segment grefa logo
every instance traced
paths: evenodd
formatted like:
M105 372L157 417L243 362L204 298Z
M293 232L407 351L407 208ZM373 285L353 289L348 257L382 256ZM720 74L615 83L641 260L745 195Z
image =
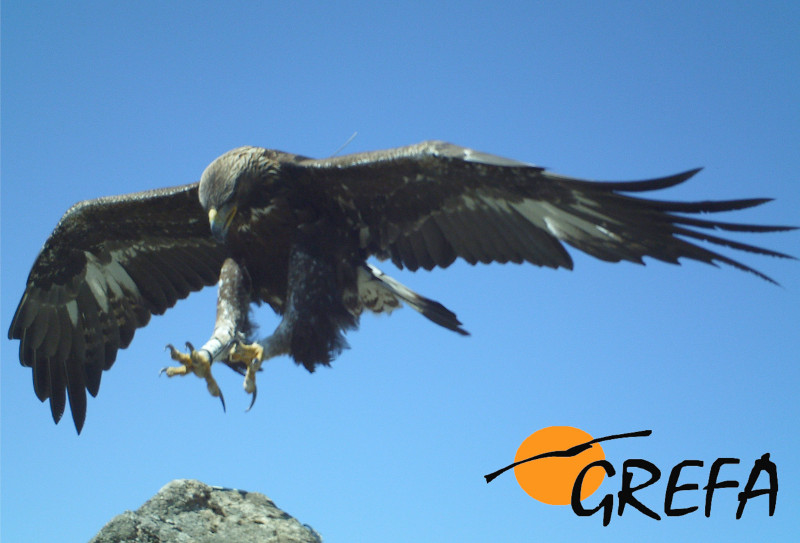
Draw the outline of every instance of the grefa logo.
M606 476L613 479L618 471L606 458L600 443L619 439L650 436L653 431L647 430L594 438L582 429L566 426L550 426L537 431L524 440L518 449L513 463L484 477L488 483L503 473L513 468L518 484L527 494L538 501L551 505L570 505L577 516L591 516L602 511L604 527L610 523L614 507L614 494L609 493L588 507L584 504L598 489ZM635 493L660 481L662 471L650 461L634 458L623 461L617 500L617 514L621 517L628 506L655 520L663 518L655 510L641 501ZM776 507L778 488L777 466L770 458L769 452L754 460L748 479L738 494L738 506L734 518L740 519L749 500L766 495L769 516L773 516ZM682 470L687 467L704 468L704 461L687 459L671 468L664 493L663 512L666 517L679 517L695 512L700 505L675 509L673 502L676 492L700 491L700 482L691 475L682 475ZM739 458L725 457L712 461L705 480L704 515L710 518L713 496L717 490L739 488L739 481L721 478L721 472L726 465L740 464ZM767 475L758 483L762 473Z

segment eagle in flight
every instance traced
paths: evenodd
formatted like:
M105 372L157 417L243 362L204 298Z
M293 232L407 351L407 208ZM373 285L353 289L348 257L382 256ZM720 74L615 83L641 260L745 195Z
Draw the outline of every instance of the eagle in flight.
M682 257L712 264L721 262L772 280L746 265L695 243L700 241L763 255L792 258L784 254L712 235L709 231L775 232L791 227L736 224L697 218L697 214L747 209L769 199L687 202L660 201L634 195L672 187L692 177L698 170L646 181L590 182L558 175L536 166L437 141L398 148L318 160L258 147L238 147L211 162L198 183L80 202L67 211L37 256L9 331L9 338L20 340L19 361L32 369L34 392L42 402L49 398L52 417L58 423L68 398L77 432L84 424L88 392L97 395L103 371L113 366L118 350L129 346L135 331L194 291L219 283L215 328L210 339L198 350L187 342L187 353L168 346L176 366L163 369L168 376L194 374L204 379L211 394L223 398L210 369L218 361L245 375L244 388L256 400L256 373L264 360L286 353L309 371L331 362L347 345L343 333L356 328L362 311L388 312L404 303L442 327L466 335L455 314L437 302L417 294L366 261L371 255L411 270L447 267L460 257L471 264L526 261L538 266L572 269L573 263L562 242L604 261L640 262L646 256L675 264ZM273 334L259 342L251 335L250 303L267 303L283 318Z

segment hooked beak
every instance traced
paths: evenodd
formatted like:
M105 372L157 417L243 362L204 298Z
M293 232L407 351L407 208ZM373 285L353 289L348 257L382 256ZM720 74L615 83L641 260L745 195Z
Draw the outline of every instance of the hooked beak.
M228 206L224 206L220 211L212 207L209 211L208 216L212 235L217 241L222 242L224 241L228 230L237 211L237 207L233 204Z

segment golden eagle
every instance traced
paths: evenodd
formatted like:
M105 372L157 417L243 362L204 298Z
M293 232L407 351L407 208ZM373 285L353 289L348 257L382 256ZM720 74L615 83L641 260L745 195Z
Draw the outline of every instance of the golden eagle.
M406 147L318 160L262 148L240 147L220 156L204 170L200 183L80 202L67 211L37 257L9 331L9 338L20 340L20 363L32 368L35 395L42 401L49 399L54 421L61 419L68 395L75 426L80 433L86 415L86 392L97 395L103 370L111 368L119 349L129 346L136 329L147 324L152 314L161 314L190 293L219 282L216 322L212 337L199 349L183 353L169 346L178 366L164 369L169 376L193 373L205 379L212 395L223 398L211 372L211 364L218 360L245 374L245 389L255 397L255 376L263 360L286 353L310 371L329 362L346 347L343 332L357 327L361 311L387 312L405 303L443 327L467 335L453 311L414 292L366 262L371 255L409 269L447 267L459 256L468 262L529 262L538 266L573 268L562 241L603 261L641 261L646 256L673 263L684 257L712 264L724 263L772 280L744 264L695 244L696 240L780 258L787 255L715 236L707 231L774 232L791 227L733 224L698 218L694 214L737 210L763 204L767 199L689 202L658 201L630 195L673 187L694 175L698 170L652 180L629 182L589 182L550 173L540 167L432 140ZM266 302L283 318L273 335L254 343L249 320L249 304Z

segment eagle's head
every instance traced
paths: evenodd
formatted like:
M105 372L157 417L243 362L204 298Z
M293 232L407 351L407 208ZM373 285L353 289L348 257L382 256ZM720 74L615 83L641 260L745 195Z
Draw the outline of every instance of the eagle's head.
M214 160L203 172L199 186L199 201L208 214L212 233L217 240L223 241L237 213L246 208L255 189L269 184L275 179L278 167L273 151L257 147L246 146L231 150Z

